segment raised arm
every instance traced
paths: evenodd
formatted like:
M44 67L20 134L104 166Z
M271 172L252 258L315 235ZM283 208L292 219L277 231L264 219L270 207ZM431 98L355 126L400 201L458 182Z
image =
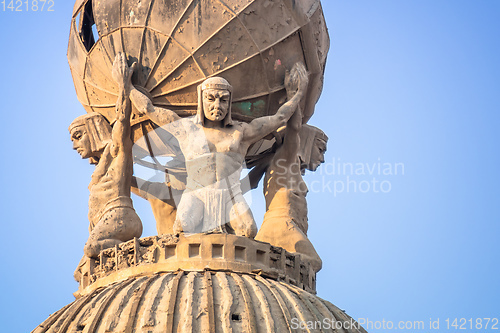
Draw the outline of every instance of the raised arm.
M119 88L119 94L116 106L116 120L112 130L112 141L111 156L116 157L119 152L124 152L125 147L127 142L130 141L131 131L130 121L131 113L131 106L129 97L131 88L132 87L131 80L132 75L136 66L136 63L129 67L124 53L118 53L115 58L113 66L112 75L114 79L118 84Z
M130 94L130 98L133 104L141 115L146 115L150 119L156 124L160 126L173 122L181 118L174 112L168 109L155 107L150 99L145 95L135 88L133 86Z
M247 140L252 143L257 141L280 127L285 125L297 108L307 89L308 81L308 75L304 65L301 63L296 63L292 69L289 76L285 80L285 86L287 87L287 91L292 90L294 85L297 89L294 95L283 105L279 108L276 114L272 116L260 117L249 123L244 132L244 140Z
M286 127L283 143L276 153L275 158L280 159L285 161L287 165L291 165L292 163L296 163L298 156L300 144L300 140L299 133L302 126L302 113L298 105L296 110L288 121Z

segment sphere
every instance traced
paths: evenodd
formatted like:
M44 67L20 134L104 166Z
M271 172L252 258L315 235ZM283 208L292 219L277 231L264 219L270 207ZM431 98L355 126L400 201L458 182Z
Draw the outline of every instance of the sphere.
M195 114L197 102L197 86L208 77L221 76L233 85L233 117L247 122L257 117L274 114L286 100L284 85L285 72L291 69L294 63L300 61L304 63L310 74L310 83L307 96L303 101L304 123L310 118L322 90L324 69L329 45L328 33L319 0L144 0L77 0L74 8L68 50L68 59L78 98L87 112L99 112L112 123L115 117L115 105L118 94L118 87L111 76L113 60L118 52L126 52L130 64L134 61L139 63L133 78L133 84L152 98L154 105L170 109L182 116ZM132 124L142 123L142 119L136 115Z

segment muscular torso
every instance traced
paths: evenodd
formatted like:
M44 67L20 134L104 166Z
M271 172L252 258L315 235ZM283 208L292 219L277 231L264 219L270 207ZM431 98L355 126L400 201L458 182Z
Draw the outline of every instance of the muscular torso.
M89 212L90 230L99 222L98 219L105 209L108 202L121 196L125 196L130 197L130 181L133 171L133 163L131 154L125 154L121 151L113 158L110 152L111 142L106 146L93 174L91 182L89 185L90 196L89 197Z
M285 218L291 218L306 235L308 227L307 218L307 204L306 197L308 190L307 186L302 177L300 169L300 162L298 158L291 162L283 157L284 149L280 149L275 155L266 172L264 180L264 190L266 202L266 215L268 219L274 216Z
M243 124L235 122L233 126L221 128L207 128L195 122L193 118L187 118L182 120L182 129L177 133L181 149L185 157L188 179L188 187L195 188L213 185L224 187L239 181L241 169L244 162L244 158L249 145L243 139Z

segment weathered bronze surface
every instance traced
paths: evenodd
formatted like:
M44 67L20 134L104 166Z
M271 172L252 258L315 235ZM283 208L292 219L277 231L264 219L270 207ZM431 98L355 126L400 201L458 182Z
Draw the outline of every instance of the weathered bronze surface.
M135 1L101 0L97 1L77 1L74 8L68 52L68 57L78 98L87 111L100 113L113 123L114 117L114 107L118 93L117 87L110 76L113 59L118 52L124 52L133 60L138 61L138 69L134 77L134 83L151 96L154 104L174 110L183 116L196 113L196 87L208 77L219 76L228 80L234 87L235 95L233 101L234 118L246 121L275 112L287 98L283 83L286 70L290 70L295 62L304 62L310 75L309 91L303 103L304 123L312 116L323 86L323 75L329 43L327 29L319 0L221 0L151 0ZM141 127L135 126L135 131L143 131ZM134 119L133 124L139 123L142 119Z

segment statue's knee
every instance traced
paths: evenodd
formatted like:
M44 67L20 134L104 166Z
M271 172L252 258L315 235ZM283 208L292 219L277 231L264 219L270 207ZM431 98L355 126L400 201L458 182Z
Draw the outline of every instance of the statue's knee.
M95 242L90 240L85 244L84 249L84 255L90 258L97 258L100 252L100 246Z
M133 237L140 238L141 236L143 231L143 227L142 222L139 218L138 215L136 219L135 218L133 224L131 227L132 234L131 239L135 238Z
M254 239L257 234L257 226L251 214L242 214L244 215L238 217L233 225L237 225L234 229L236 235L250 238Z
M246 237L254 239L257 234L257 227L254 220L252 219L250 224L251 225L247 226L246 234L247 232Z

